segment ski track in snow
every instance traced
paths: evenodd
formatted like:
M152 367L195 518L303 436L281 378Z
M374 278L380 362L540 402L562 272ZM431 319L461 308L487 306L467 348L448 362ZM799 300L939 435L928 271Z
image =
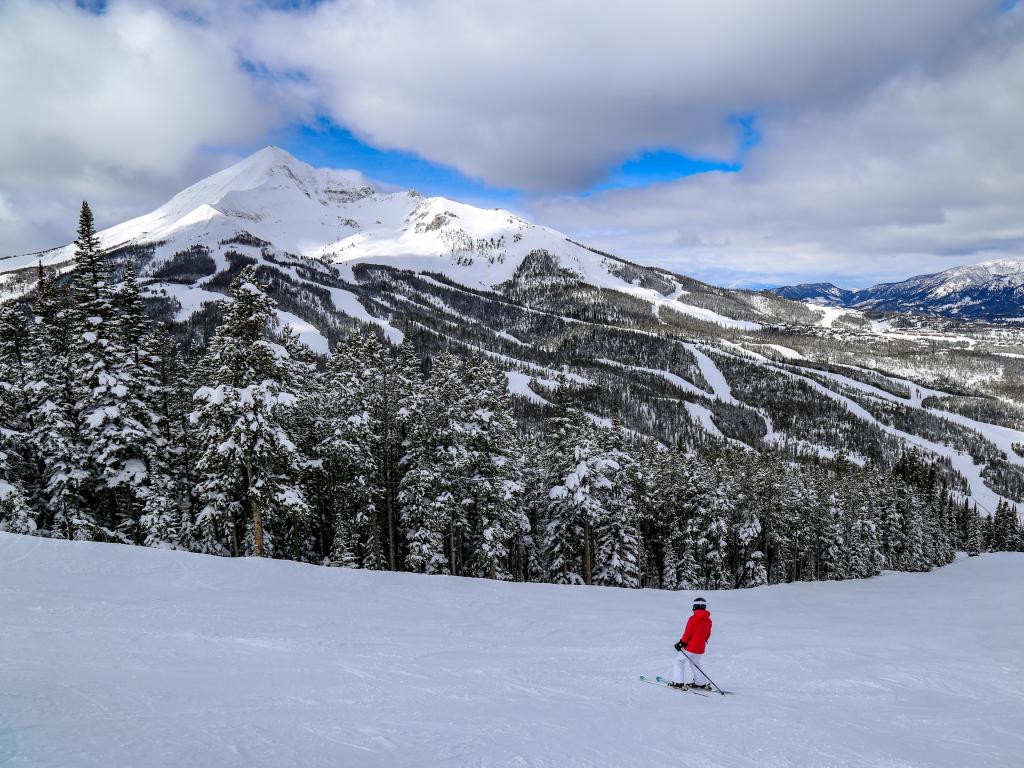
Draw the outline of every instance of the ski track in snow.
M694 357L703 376L712 388L716 397L724 402L732 404L738 404L725 377L711 358L691 343L684 343L686 348Z
M714 389L713 393L709 393L690 382L668 371L624 364L610 359L599 358L594 361L615 367L637 371L659 376L686 393L713 400L717 399L732 403L739 403L732 395L731 390L724 377L712 360L690 344L682 344L693 354L704 377ZM713 412L705 406L692 402L682 401L690 419L698 424L711 435L744 450L752 450L751 446L723 434L713 420ZM771 428L771 421L764 417L770 432Z
M681 766L822 768L1017 768L1024 746L1024 615L1018 587L1024 583L1024 554L1006 553L964 559L930 574L885 574L868 580L795 584L724 592L705 591L716 625L703 665L712 678L737 695L699 697L639 684L639 674L667 676L693 593L570 587L359 571L253 559L233 560L178 552L0 534L0 670L0 763L37 768L180 768L185 765L230 768L409 768L503 766L526 768L677 768Z
M362 322L375 324L381 327L392 344L401 344L405 335L399 330L390 325L386 320L371 315L360 302L355 294L340 288L332 287L325 287L330 293L336 310Z
M625 364L606 358L595 358L595 362L623 369L641 372L661 377L674 386L685 392L707 398L711 398L715 396L677 375L665 370Z
M701 425L703 429L715 437L743 450L750 451L754 450L750 446L736 439L728 437L721 432L713 420L713 412L705 406L692 402L684 401L683 404L691 419Z
M180 308L176 315L175 319L180 322L185 320L208 303L230 301L230 297L224 294L206 290L195 285L186 285L162 282L148 282L143 287L144 295L151 297L166 297L174 299L180 304Z
M290 327L295 333L299 341L319 355L329 355L329 349L328 340L315 326L293 314L277 308L276 314L281 325Z

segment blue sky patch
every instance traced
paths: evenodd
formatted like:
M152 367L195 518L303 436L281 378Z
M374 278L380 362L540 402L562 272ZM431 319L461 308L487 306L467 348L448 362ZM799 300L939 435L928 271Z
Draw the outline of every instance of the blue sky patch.
M494 187L480 180L469 178L454 168L427 160L412 152L379 149L361 140L350 131L323 116L313 125L294 126L276 138L275 142L299 158L316 166L355 169L378 181L402 188L412 188L426 195L440 195L475 204L490 206L513 206L522 200L523 194L515 189ZM731 160L696 158L672 150L654 149L639 152L617 168L610 169L605 180L587 189L576 191L585 196L603 191L648 186L706 172L739 172L744 155L762 141L756 126L756 115L732 117L729 122L736 132L736 154ZM267 74L253 71L254 76Z
M277 140L281 147L314 166L356 169L372 179L405 189L411 188L430 196L439 195L453 198L460 201L483 203L493 206L512 205L522 197L516 190L496 188L465 176L455 169L428 161L411 152L378 149L360 140L348 130L326 119L322 119L314 126L300 126L291 130Z

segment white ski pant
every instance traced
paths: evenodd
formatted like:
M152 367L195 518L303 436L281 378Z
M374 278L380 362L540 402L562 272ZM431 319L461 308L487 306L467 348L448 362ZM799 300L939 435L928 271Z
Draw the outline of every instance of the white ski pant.
M703 654L688 653L684 651L679 651L674 661L673 678L673 682L678 683L687 683L686 676L686 670L689 666L692 670L693 683L700 685L704 685L709 684L709 680L705 677L693 662L702 667L704 666L703 661Z

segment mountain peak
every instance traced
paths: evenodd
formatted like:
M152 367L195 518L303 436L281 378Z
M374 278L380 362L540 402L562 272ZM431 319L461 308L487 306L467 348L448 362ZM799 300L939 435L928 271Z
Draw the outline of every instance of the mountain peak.
M819 282L817 283L808 283L771 289L771 293L786 299L828 305L845 306L851 299L855 292L840 288L829 282Z
M299 175L308 175L317 172L312 166L298 159L287 151L277 146L267 146L251 154L215 175L225 174L237 178L258 178L277 171L286 170Z

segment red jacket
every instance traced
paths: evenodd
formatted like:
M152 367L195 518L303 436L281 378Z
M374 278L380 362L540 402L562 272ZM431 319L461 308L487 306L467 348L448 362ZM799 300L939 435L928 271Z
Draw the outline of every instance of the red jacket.
M710 614L707 610L700 609L693 612L692 616L688 620L680 641L686 646L684 650L690 653L701 654L705 652L706 644L711 635L712 625Z

